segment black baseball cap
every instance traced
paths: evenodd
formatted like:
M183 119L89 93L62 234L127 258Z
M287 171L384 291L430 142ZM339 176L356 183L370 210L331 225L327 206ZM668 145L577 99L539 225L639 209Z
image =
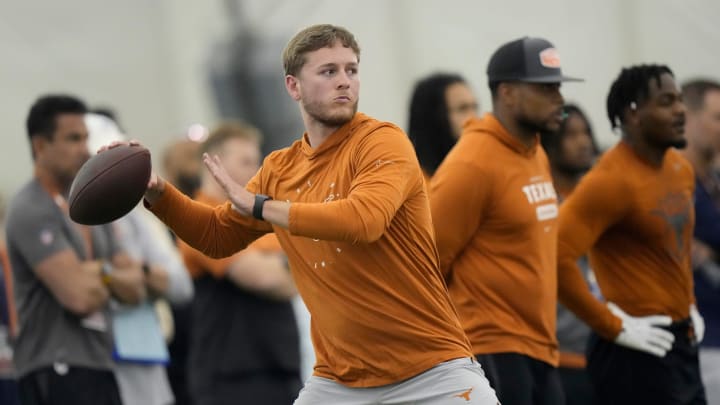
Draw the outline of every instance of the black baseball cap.
M525 37L503 44L491 57L487 69L489 83L509 81L535 83L554 83L572 81L583 81L583 79L564 76L561 69L559 55L553 44L542 38Z

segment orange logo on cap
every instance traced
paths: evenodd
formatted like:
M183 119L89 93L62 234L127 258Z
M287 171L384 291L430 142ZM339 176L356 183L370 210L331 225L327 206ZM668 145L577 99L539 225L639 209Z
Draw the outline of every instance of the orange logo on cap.
M548 48L540 52L539 56L541 64L546 67L551 68L560 68L560 60L558 52L555 48Z

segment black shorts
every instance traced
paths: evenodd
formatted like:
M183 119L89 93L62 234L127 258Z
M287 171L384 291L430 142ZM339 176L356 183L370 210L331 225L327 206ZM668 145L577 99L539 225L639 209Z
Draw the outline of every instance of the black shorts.
M565 404L564 393L557 369L549 364L518 353L497 353L493 354L485 354L476 356L484 371L491 385L495 390L499 401L504 405L561 405Z
M199 392L191 393L193 400L193 404L202 405L270 404L275 405L292 405L303 386L302 382L297 374L280 372L258 372L243 376L237 376L231 379L216 378L213 384L211 392Z
M20 401L23 405L122 405L116 380L113 373L109 371L70 366L60 374L52 367L42 368L20 378L18 385Z
M567 368L559 367L558 370L559 375L563 388L567 405L590 405L594 403L594 391L587 372L586 368Z
M588 345L588 365L587 369L597 396L597 404L604 404L702 405L707 403L699 369L698 346L692 337L692 328L689 320L674 323L668 328L675 336L675 342L672 349L662 358L618 345L593 334Z

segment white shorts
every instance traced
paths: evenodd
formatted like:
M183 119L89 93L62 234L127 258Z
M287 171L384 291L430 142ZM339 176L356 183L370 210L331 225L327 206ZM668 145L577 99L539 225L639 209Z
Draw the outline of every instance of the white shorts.
M404 381L379 387L365 388L348 387L329 379L313 376L309 378L294 404L299 405L383 405L388 404L399 405L403 404L424 405L495 405L499 404L494 391L490 386L479 363L475 359L463 358L444 362L416 376Z

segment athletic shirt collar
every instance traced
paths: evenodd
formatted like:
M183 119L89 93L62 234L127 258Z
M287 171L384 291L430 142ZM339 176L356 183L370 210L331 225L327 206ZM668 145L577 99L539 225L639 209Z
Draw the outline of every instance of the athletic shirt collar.
M656 166L636 152L634 148L624 139L621 139L617 145L618 149L624 154L629 156L633 159L638 161L645 167L651 171L654 172L662 171L664 168L667 161L666 157L670 148L666 149L663 155L662 161L659 166Z
M34 171L35 177L40 185L51 197L56 204L62 209L67 210L67 201L60 188L55 180L50 173L49 173L44 169L36 165Z
M487 113L481 118L474 118L469 120L465 126L465 130L469 131L484 132L494 137L512 150L521 155L527 157L531 157L535 155L540 143L539 135L536 135L534 144L528 147L507 131L507 130L492 113Z
M361 125L365 122L372 119L365 114L357 112L352 119L346 123L337 130L328 136L328 137L318 148L313 148L309 143L307 133L304 133L301 145L304 155L311 160L316 158L324 154L328 151L336 149L341 144Z

